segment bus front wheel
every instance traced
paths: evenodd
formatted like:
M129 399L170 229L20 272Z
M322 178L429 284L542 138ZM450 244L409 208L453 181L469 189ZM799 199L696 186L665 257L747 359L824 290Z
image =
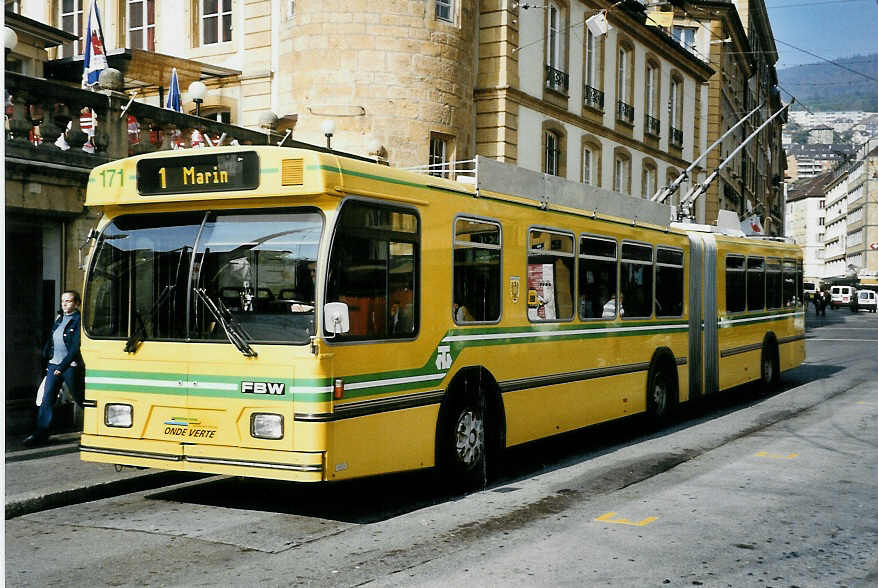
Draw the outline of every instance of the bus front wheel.
M442 452L441 473L448 487L454 490L468 491L484 487L487 482L486 404L485 395L477 385L470 389L466 389L455 395L450 399L445 427L442 433Z
M658 361L652 366L648 380L647 393L647 412L650 420L654 426L660 426L666 424L670 419L674 403L674 382L671 371L664 361Z

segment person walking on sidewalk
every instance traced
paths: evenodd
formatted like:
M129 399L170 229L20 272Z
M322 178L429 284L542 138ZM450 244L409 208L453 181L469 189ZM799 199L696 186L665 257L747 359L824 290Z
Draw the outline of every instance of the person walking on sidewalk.
M48 363L44 386L44 394L38 412L36 430L24 440L25 446L32 447L47 442L53 415L53 405L64 382L76 402L81 408L84 395L84 385L85 367L80 351L80 336L81 316L78 309L82 299L77 291L67 290L61 295L61 310L53 325L48 339L42 351L43 357Z

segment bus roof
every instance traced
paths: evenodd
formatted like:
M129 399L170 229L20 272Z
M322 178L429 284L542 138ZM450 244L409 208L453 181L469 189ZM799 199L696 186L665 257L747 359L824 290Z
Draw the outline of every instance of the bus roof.
M474 169L457 181L420 172L391 167L340 153L297 147L243 145L155 152L114 161L94 168L89 177L85 205L90 206L118 206L294 196L361 194L413 203L428 203L433 198L457 194L463 196L488 198L531 207L676 233L703 232L748 240L742 233L712 226L670 222L671 210L669 206L518 167L480 156L473 161ZM228 170L228 176L220 176L221 170ZM408 188L402 194L398 187Z

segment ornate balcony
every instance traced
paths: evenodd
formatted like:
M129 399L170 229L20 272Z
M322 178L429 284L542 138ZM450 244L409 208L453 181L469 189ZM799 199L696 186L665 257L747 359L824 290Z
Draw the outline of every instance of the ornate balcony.
M617 120L624 122L630 125L634 125L634 107L621 101L617 101L617 105L616 112Z
M583 95L583 104L588 107L594 108L600 110L604 110L604 94L603 92L588 85L585 85Z
M546 88L566 95L569 88L569 75L565 72L554 68L546 64L545 68L546 72Z
M671 144L677 147L682 148L683 144L683 132L680 130L670 126L670 140Z
M645 130L646 134L656 137L660 137L660 120L654 117L647 114L645 117Z

